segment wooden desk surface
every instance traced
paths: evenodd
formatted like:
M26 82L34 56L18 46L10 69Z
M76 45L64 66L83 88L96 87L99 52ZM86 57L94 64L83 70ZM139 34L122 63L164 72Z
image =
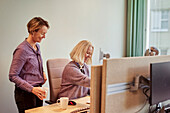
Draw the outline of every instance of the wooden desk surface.
M90 101L90 96L87 96L82 98L76 99L73 100L77 103L74 107L73 105L68 105L68 108L65 110L64 110L60 108L60 104L58 103L53 104L45 106L35 108L24 111L27 113L69 113L73 111L81 108L88 107L90 106L90 104L86 104L87 101Z

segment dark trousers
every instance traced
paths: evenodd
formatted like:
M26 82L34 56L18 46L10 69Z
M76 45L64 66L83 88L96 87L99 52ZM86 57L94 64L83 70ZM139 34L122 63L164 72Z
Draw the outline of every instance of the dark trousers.
M43 105L43 101L38 98L37 96L32 93L30 93L19 88L15 87L15 100L19 113L25 113L25 110L33 108L42 106Z

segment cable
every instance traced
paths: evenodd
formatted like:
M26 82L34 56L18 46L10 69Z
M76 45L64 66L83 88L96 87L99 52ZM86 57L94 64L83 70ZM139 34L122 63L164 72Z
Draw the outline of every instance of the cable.
M137 113L141 111L146 105L148 100L149 100L149 95L148 97L147 93L150 89L149 86L145 85L144 85L139 86L143 89L143 92L146 97L146 100L142 107L137 111L134 113Z
M141 84L140 87L142 89L144 90L142 90L144 95L145 95L147 99L149 99L149 95L148 97L147 93L150 89L151 88L147 85Z
M149 88L145 88L144 87L143 92L145 95L147 99L149 99L149 95L148 97L147 92L151 89Z
M152 106L150 104L149 109L149 113L152 113L156 110L152 111Z
M137 111L134 113L138 113L145 107L148 100L147 98L143 106Z

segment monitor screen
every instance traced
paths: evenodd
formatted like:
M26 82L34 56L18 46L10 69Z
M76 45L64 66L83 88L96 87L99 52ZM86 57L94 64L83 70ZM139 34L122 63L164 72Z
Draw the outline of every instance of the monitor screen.
M167 100L168 99L170 99L170 62L163 62L161 63L151 63L150 66L150 81L151 79L150 88L150 105L159 104L159 103Z

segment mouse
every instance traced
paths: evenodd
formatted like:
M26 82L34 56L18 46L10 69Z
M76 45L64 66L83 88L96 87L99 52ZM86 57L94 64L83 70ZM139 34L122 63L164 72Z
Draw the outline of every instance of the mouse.
M76 105L76 102L74 101L69 100L68 105Z

